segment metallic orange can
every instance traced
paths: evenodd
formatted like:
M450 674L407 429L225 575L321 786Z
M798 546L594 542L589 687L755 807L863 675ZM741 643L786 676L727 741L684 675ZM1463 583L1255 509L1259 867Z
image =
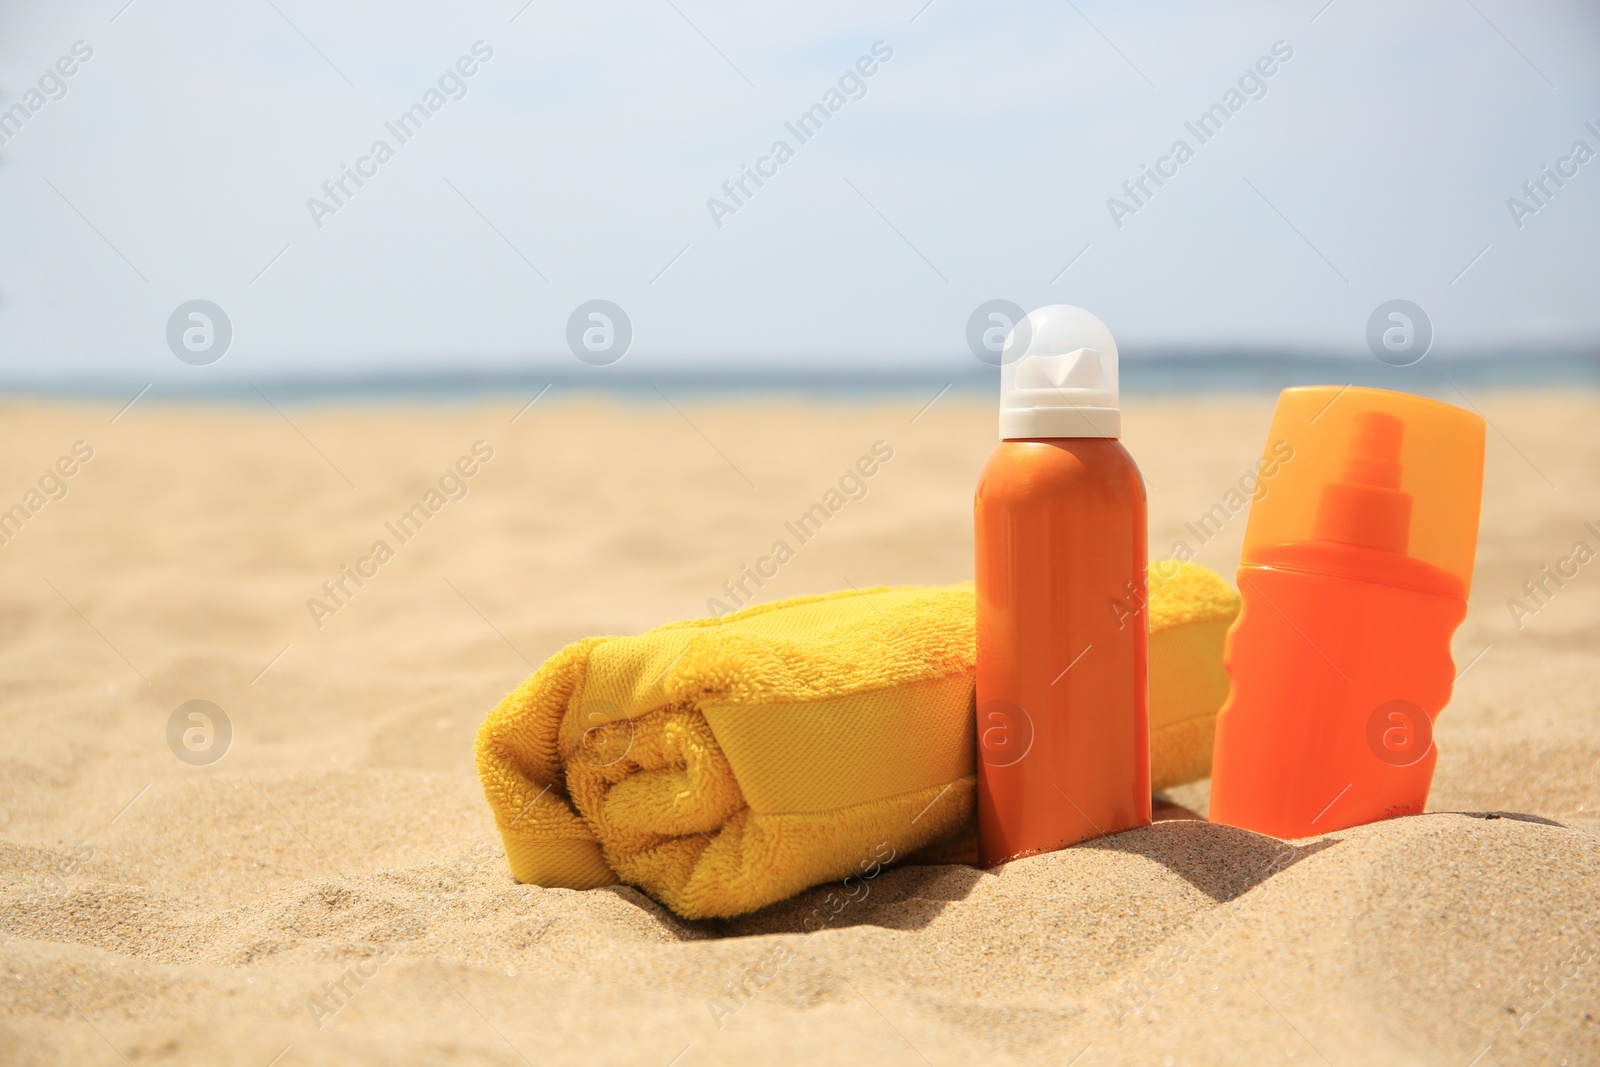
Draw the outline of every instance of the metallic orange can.
M985 465L975 498L979 859L985 867L1151 823L1148 717L1146 578L1146 497L1142 477L1120 440L1120 414L1116 405L1116 347L1104 325L1083 310L1059 305L1036 310L1014 328L1002 369L1001 443Z

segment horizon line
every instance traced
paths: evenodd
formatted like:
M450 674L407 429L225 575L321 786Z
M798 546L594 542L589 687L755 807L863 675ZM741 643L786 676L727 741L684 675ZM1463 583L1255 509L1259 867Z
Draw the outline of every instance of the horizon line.
M596 368L576 361L517 365L501 362L435 367L356 368L318 372L301 367L266 373L208 367L176 367L145 374L67 370L20 374L0 367L0 397L123 398L150 387L174 399L254 398L259 385L291 399L430 396L443 400L507 393L554 385L588 392L647 393L657 382L698 393L808 391L838 395L908 391L932 385L973 392L995 388L998 368L968 357L918 365L819 363L811 366L707 363L655 365L636 359ZM1600 387L1600 346L1515 354L1502 352L1434 353L1407 367L1390 366L1367 354L1264 350L1134 352L1119 359L1121 393L1145 395L1178 392L1261 391L1331 381L1412 391L1432 391L1458 384L1522 388L1563 385Z

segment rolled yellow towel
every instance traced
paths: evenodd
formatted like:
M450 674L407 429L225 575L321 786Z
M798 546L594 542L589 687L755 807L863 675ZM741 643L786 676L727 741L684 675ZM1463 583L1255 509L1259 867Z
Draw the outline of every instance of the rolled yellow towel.
M637 637L591 638L562 649L492 712L478 734L476 763L515 877L524 882L581 889L623 881L638 886L686 918L741 915L823 882L873 871L889 856L950 859L961 854L974 814L974 594L970 584L945 588L881 588L791 599L705 620L666 625ZM1181 565L1151 591L1152 741L1159 786L1208 774L1211 721L1226 692L1220 638L1237 607L1234 592L1203 567ZM1157 685L1158 672L1201 679L1197 695L1178 678L1173 686Z

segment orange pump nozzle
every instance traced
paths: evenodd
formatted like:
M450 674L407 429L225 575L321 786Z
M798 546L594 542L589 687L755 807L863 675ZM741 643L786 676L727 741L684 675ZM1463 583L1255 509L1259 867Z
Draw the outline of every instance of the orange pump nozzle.
M1481 500L1485 423L1478 414L1420 396L1362 387L1315 386L1286 389L1281 395L1260 466L1266 490L1252 502L1241 555L1241 565L1291 565L1284 553L1293 545L1294 566L1320 570L1331 552L1341 560L1341 572L1406 584L1406 558L1449 573L1464 598L1471 583Z
M1364 411L1356 416L1350 447L1344 458L1340 480L1323 485L1313 529L1314 538L1405 554L1409 543L1412 496L1401 490L1400 450L1406 424L1396 416L1378 411Z

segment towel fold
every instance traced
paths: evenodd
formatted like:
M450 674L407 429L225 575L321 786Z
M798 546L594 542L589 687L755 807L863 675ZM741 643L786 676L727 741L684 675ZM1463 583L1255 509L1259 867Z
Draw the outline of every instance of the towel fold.
M943 588L879 588L784 600L711 619L669 624L636 637L588 638L562 649L491 713L477 736L477 766L515 877L523 882L578 889L622 882L636 885L685 918L729 917L755 910L822 882L875 871L887 856L954 860L970 851L975 798L973 699L975 647L973 587L969 584ZM1226 693L1220 639L1237 608L1237 595L1204 567L1165 564L1178 569L1150 592L1153 762L1157 787L1209 773L1210 724ZM1158 721L1156 704L1163 692L1175 693L1174 714Z

